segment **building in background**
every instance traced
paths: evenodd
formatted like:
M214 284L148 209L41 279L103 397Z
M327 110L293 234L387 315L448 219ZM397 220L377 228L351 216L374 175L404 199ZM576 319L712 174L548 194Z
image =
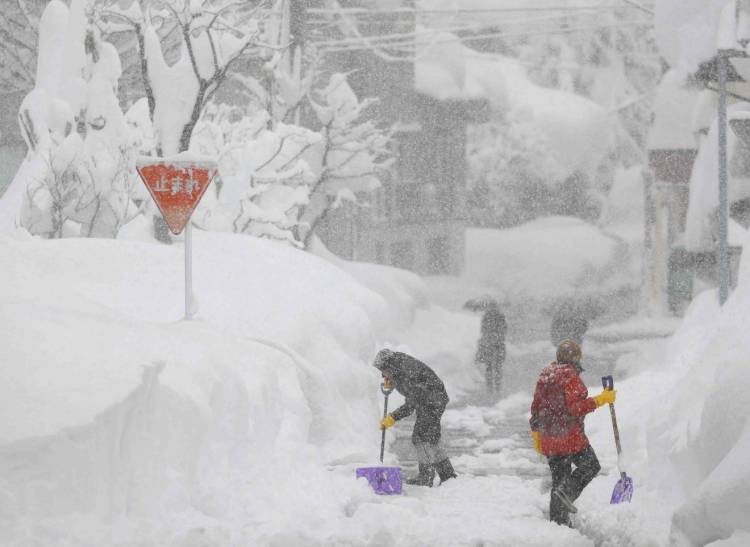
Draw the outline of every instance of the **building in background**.
M36 68L38 21L44 8L48 5L48 0L4 0L0 12L0 75L0 197L14 177L26 153L26 146L21 136L18 120L18 113L22 100L34 85Z
M316 232L329 249L344 258L392 265L422 274L459 274L463 269L465 252L466 152L467 125L482 117L487 105L481 100L439 100L416 89L414 52L399 56L381 51L376 47L350 48L325 54L325 70L349 73L349 83L359 97L378 97L373 114L377 122L394 126L393 151L395 160L392 171L382 181L382 187L372 195L363 197L365 207L348 204L330 214L318 227ZM384 36L408 35L416 31L414 11L384 11L356 21L360 39L350 41L356 45ZM343 3L344 9L356 7L356 2ZM308 10L309 17L319 17L314 10ZM343 37L337 32L330 32L331 36ZM407 8L411 2L401 2Z
M689 185L700 137L700 123L694 120L694 112L698 104L699 90L695 85L690 85L675 70L669 70L663 77L657 89L654 105L654 120L648 141L649 172L646 177L645 207L646 211L645 241L646 289L646 306L655 314L665 313L669 309L675 313L680 313L692 298L692 275L689 271L689 261L684 246L684 236L689 197Z
M719 283L718 247L719 236L718 201L717 94L714 86L716 78L715 58L703 63L692 77L680 76L674 69L666 72L658 88L654 108L654 121L648 141L649 163L646 198L647 217L645 239L647 272L645 281L647 304L653 313L670 313L681 315L696 294ZM727 126L728 145L730 286L735 286L743 240L742 233L750 227L750 147ZM748 118L748 104L741 99L750 96L749 84L733 70L729 70L729 127L734 118Z
M20 132L18 121L18 111L25 94L20 92L2 94L0 99L0 198L13 179L25 156L27 149Z

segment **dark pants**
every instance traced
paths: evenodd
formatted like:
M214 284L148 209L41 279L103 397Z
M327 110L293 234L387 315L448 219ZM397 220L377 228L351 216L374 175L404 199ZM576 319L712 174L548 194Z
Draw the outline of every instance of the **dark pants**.
M564 456L549 456L548 462L552 475L552 491L558 488L562 489L571 501L575 501L584 489L599 472L601 468L597 456L590 445L575 454ZM568 508L551 492L550 505L550 520L560 524L568 524ZM571 469L575 465L575 470Z
M502 362L496 361L486 363L485 375L487 391L489 395L498 395L500 391L502 375Z
M445 410L446 404L438 403L434 404L421 405L416 408L416 420L412 435L412 440L413 444L424 443L437 444L441 437L441 417Z

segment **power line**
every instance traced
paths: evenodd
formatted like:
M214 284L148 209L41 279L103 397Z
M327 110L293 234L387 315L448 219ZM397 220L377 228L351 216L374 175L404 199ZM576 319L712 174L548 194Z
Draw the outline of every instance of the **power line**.
M368 36L368 41L373 42L384 42L413 37L420 35L427 35L446 32L469 31L490 28L496 28L502 26L516 26L524 24L535 24L545 22L558 20L563 16L557 15L526 19L514 20L504 23L475 24L464 26L440 28L428 28L402 33L396 33ZM361 43L361 39L356 37L351 38L346 38L326 40L316 42L318 46L341 45L355 45Z
M462 37L457 36L453 38L445 40L437 40L420 42L415 40L398 40L383 44L375 44L386 49L399 49L404 50L405 46L411 47L415 47L419 45L461 42L468 42L478 40L484 40L490 38L508 38L534 36L550 34L564 34L610 28L618 28L634 26L649 26L653 23L645 22L622 22L617 24L607 25L585 26L572 28L558 29L551 29L540 31L511 33L495 32ZM321 48L321 52L328 53L373 49L369 44L361 43L357 45L338 47L325 47ZM407 60L404 58L396 58L392 60Z
M653 16L655 14L654 10L645 6L634 0L623 0L625 3L635 8L640 10Z
M591 5L589 6L562 6L510 8L464 9L427 9L427 10L408 8L379 9L357 8L343 8L339 9L329 8L308 8L307 13L313 15L384 15L402 14L411 15L434 14L458 14L508 13L519 12L564 12L587 11L617 10L622 7L613 6ZM631 0L624 0L632 8L649 11L646 7Z

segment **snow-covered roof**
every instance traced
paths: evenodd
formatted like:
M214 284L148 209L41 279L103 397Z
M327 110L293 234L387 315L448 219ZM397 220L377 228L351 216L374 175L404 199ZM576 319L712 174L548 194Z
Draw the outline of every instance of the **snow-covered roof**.
M665 74L657 89L654 104L654 122L648 137L648 149L656 150L695 149L697 145L692 122L692 115L699 96L699 89L687 87L684 76L673 69Z
M570 173L580 170L588 172L597 164L609 146L609 123L606 111L588 98L572 93L536 85L529 80L525 68L515 59L501 55L482 53L465 46L454 34L446 32L432 35L430 43L419 49L415 63L415 86L417 91L441 100L454 99L486 99L494 110L514 113L530 120L548 140L550 152L558 163Z
M738 40L747 34L747 16L742 14L738 22L735 18L735 0L656 0L655 12L656 39L661 54L670 66L693 72L697 69L699 64L712 58L715 54L718 48L739 49Z
M597 227L577 218L557 216L539 218L523 225L504 230L477 228L466 229L466 267L463 278L471 283L494 288L501 294L525 295L531 299L548 297L570 292L592 281L593 273L606 267L616 249L616 241Z

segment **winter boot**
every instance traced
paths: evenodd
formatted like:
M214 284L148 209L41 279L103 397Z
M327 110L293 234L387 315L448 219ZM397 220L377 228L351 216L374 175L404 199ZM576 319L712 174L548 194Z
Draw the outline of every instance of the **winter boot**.
M432 487L435 474L435 470L432 465L419 463L419 473L414 477L405 480L405 483L410 485L425 486Z
M440 462L435 465L436 470L441 481L441 484L451 478L456 478L457 476L451 463L449 459L447 458Z
M562 487L558 487L553 490L553 495L557 497L557 498L570 513L577 513L577 509L570 498Z

